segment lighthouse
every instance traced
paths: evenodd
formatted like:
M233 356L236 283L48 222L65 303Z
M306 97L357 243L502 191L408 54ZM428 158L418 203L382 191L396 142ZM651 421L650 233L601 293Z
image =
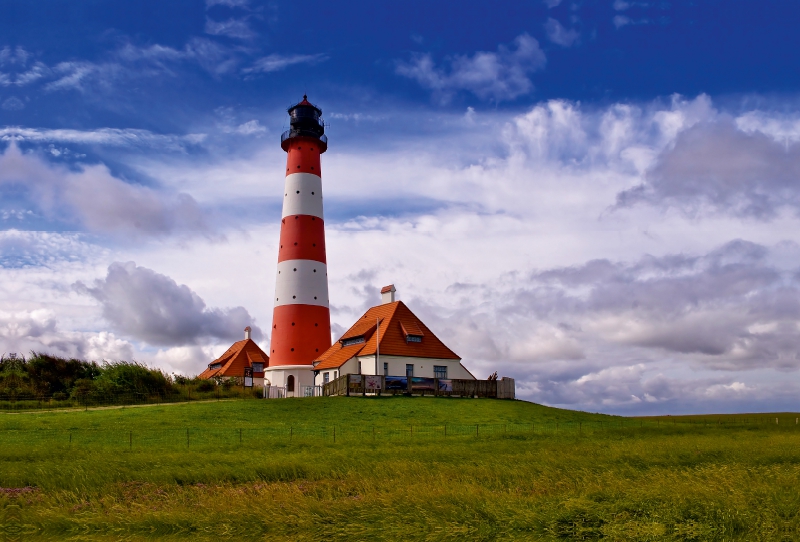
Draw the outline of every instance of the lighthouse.
M285 387L287 396L301 396L305 387L315 385L311 362L331 346L330 317L325 242L320 155L328 149L321 109L310 103L304 95L303 100L289 108L290 128L281 135L281 146L287 155L277 269L271 341L268 366L265 370L265 378L272 386Z

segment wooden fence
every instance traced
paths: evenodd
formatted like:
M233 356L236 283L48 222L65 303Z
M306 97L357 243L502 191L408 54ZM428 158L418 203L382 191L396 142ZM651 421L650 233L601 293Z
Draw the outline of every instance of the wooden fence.
M380 375L345 374L330 382L323 385L322 396L380 395L384 394L395 395L417 395L465 397L479 397L505 399L515 399L515 379L504 377L498 380L443 379L419 377L400 377Z

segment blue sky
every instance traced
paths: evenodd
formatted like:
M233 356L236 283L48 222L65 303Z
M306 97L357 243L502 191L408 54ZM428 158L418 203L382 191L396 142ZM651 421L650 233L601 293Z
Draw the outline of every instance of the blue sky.
M739 411L794 408L800 364L800 185L800 116L795 23L800 8L789 2L679 2L589 1L348 3L209 0L189 2L0 2L0 346L5 352L37 350L101 359L134 358L177 372L196 374L251 323L262 346L268 345L284 155L277 141L286 123L285 108L306 93L323 108L331 144L323 160L333 328L339 334L378 299L378 288L393 281L404 299L480 377L496 370L516 378L521 397L549 404L609 412Z

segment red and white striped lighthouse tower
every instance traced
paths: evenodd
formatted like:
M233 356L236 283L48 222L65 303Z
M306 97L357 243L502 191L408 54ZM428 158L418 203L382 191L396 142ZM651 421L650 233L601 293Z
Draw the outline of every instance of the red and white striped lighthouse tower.
M300 395L304 386L313 386L312 360L331 346L331 339L320 156L328 149L321 109L313 105L304 96L302 101L287 110L290 117L290 129L281 135L281 147L287 154L287 161L278 260L269 365L265 370L265 378L274 386L285 386L287 395Z

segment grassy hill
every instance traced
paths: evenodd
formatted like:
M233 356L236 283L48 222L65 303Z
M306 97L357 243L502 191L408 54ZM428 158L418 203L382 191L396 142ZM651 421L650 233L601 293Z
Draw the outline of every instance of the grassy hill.
M562 410L516 401L390 397L386 398L323 398L262 401L226 401L137 408L0 414L0 502L0 524L26 526L26 539L187 538L358 539L455 539L496 540L562 538L755 540L798 531L800 496L795 488L800 474L800 432L793 413L750 416L630 419Z

